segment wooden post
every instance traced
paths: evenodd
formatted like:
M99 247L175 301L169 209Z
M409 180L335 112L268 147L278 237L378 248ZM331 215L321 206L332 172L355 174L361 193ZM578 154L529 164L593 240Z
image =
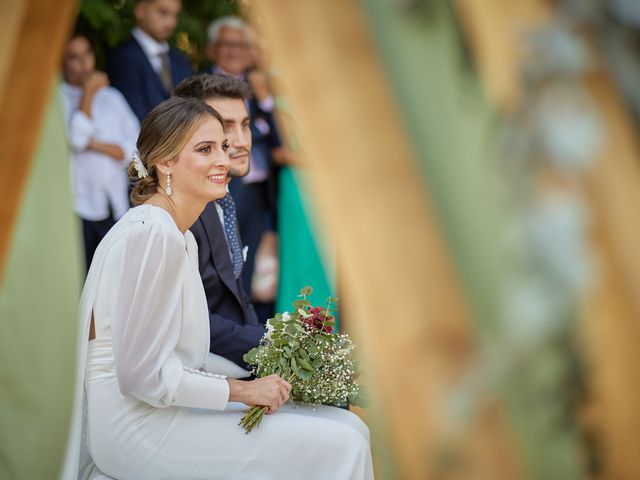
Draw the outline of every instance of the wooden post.
M3 3L0 21L0 102L0 191L0 283L2 279L17 212L20 204L23 188L30 170L31 159L39 133L43 115L52 87L52 81L61 67L61 54L72 22L76 4L76 0L61 0L53 2L49 0L11 0Z
M637 366L640 361L640 325L640 217L636 214L640 200L640 151L637 131L608 73L601 69L584 77L584 82L598 106L606 131L605 142L600 152L594 152L595 165L581 180L594 221L592 244L598 267L596 283L588 294L582 309L581 324L591 397L583 419L585 428L596 435L603 452L603 478L617 478L624 480L640 479L640 462L634 448L640 441L640 411L636 408L640 401ZM498 107L508 112L521 100L519 74L524 58L518 48L522 33L550 17L550 4L541 0L520 0L512 2L505 0L457 0L457 5L487 91Z
M466 304L453 273L449 252L445 248L412 147L358 2L335 0L301 2L294 0L256 1L249 3L249 10L280 73L296 115L311 185L309 190L316 196L314 201L340 254L343 302L351 331L364 349L369 381L373 383L400 478L415 479L444 478L436 466L438 457L448 445L446 422L442 418L451 385L468 364L473 350ZM508 466L510 458L476 464L485 470L472 478L501 479L521 478ZM490 433L483 442L467 447L488 458L496 437ZM477 438L488 431L483 425ZM450 475L445 478L471 478Z

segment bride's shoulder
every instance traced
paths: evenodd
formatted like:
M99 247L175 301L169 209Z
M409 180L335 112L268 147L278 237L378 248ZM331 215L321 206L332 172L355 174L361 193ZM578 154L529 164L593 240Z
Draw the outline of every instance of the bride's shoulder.
M151 205L145 204L130 209L119 221L116 228L120 230L121 238L135 242L146 241L160 241L168 244L169 247L174 246L184 248L185 242L185 237L178 229L170 214L165 209Z

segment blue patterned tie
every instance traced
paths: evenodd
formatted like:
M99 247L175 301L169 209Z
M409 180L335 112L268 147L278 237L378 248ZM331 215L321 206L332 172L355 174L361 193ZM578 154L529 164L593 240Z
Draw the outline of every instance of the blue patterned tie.
M235 203L231 195L227 194L226 196L216 202L222 207L223 213L225 234L231 250L234 275L237 280L242 272L243 261L242 248L237 222Z

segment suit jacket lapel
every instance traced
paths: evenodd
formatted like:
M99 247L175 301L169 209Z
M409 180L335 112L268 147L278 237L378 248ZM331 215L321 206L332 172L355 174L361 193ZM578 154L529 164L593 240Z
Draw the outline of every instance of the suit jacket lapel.
M229 249L220 219L214 202L210 202L201 215L199 220L203 223L204 229L207 235L214 265L224 283L233 293L240 304L243 305L238 289L237 282L233 273L233 268L229 253Z

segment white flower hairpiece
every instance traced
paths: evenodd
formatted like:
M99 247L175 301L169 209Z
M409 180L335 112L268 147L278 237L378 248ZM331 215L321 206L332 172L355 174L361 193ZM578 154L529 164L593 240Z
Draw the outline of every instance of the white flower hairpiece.
M148 172L141 160L139 156L137 151L133 153L132 158L133 165L137 173L138 178L140 179L144 178L148 176Z

